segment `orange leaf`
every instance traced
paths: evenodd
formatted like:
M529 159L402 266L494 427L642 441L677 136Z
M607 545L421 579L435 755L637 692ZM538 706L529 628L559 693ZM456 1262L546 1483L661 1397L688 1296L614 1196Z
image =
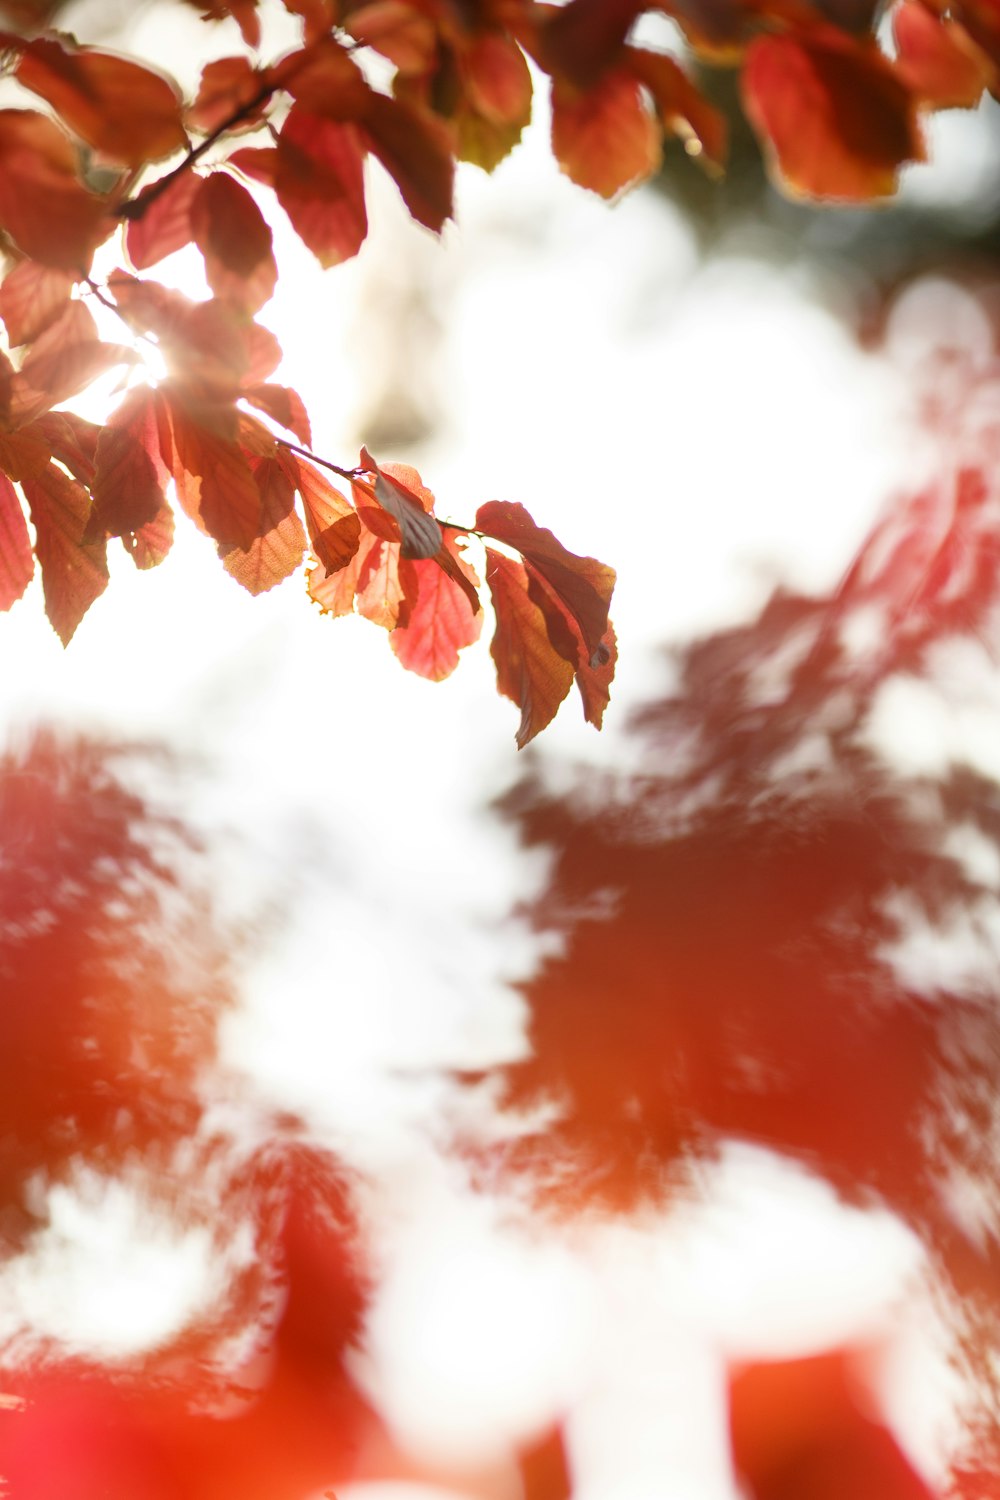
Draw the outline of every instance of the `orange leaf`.
M359 567L354 601L357 612L375 624L390 631L407 624L416 594L417 580L414 563L401 556L399 544L374 538Z
M127 346L105 343L99 340L93 318L82 302L72 301L67 304L61 317L37 337L16 379L10 414L15 424L28 422L53 406L77 394L88 386L99 376L118 364L135 362L136 354Z
M334 534L341 527L348 528L352 518L358 532L347 532L348 545L334 552L335 559L342 552L347 552L352 534L355 542L353 553L348 553L347 559L330 571L320 559L309 571L307 581L308 593L324 612L336 617L351 613L354 608L356 590L361 570L368 564L370 551L381 544L376 537L361 531L357 516L353 514L330 527L324 538L328 546L332 543L336 547L337 538Z
M286 451L279 457L292 475L292 481L302 498L312 551L327 575L333 575L348 565L358 552L361 536L361 525L355 510L333 485L311 465Z
M162 397L151 387L139 387L129 393L102 430L97 443L95 473L92 489L94 501L94 523L105 534L124 537L138 532L157 517L165 504L165 491L169 472L160 455L160 426L163 420Z
M402 74L420 74L431 70L436 60L438 45L437 32L432 21L404 0L369 0L348 14L343 23L351 36L387 57Z
M543 613L529 596L527 576L524 565L486 547L486 578L490 588L497 621L491 651L497 672L498 690L520 707L522 718L515 740L521 749L550 723L568 693L574 678L573 667L552 647Z
M69 50L56 40L37 38L26 45L15 73L20 84L43 97L75 133L112 161L135 168L187 147L188 143L181 121L180 91L165 76L128 59L87 48Z
M168 554L172 545L175 527L173 511L165 504L155 518L133 534L122 537L122 544L138 569L146 570L160 564Z
M275 164L275 191L297 234L325 268L348 259L357 253L368 231L364 192L364 151L356 128L307 113L299 106L292 106L279 136Z
M97 445L102 428L70 411L47 412L31 424L30 434L44 439L52 455L89 489L92 484L95 472Z
M313 115L342 123L357 119L362 113L371 90L347 49L328 34L309 46L288 56L273 69L274 75L291 94L301 108Z
M744 109L765 151L772 172L787 191L805 196L857 203L893 194L902 164L925 159L914 99L891 62L873 46L827 28L805 38L788 35L759 36L750 46L742 76Z
M455 670L459 660L458 651L478 640L482 627L482 612L473 608L468 595L451 573L435 558L414 561L415 594L406 623L390 632L390 645L404 667L433 681L443 680ZM478 606L476 591L478 579L473 569L458 553L454 537L448 534L441 548L465 577Z
M610 200L633 183L649 177L660 164L660 141L657 126L645 104L640 85L626 68L620 67L608 73L589 91L583 92L557 78L552 86L552 149L561 169L576 183Z
M30 539L20 500L8 477L0 472L0 610L6 611L23 595L34 574L34 558Z
M438 233L453 213L454 163L450 136L446 125L430 112L370 91L363 117L365 134L372 150L393 178L412 218Z
M492 125L526 125L530 120L532 96L531 76L523 53L509 37L499 32L483 32L475 36L459 55L459 64L467 97L474 110Z
M551 531L538 527L526 509L520 504L494 501L479 507L476 520L477 530L518 550L548 584L576 623L589 656L599 654L608 626L608 612L616 578L614 570L590 557L580 557L564 548Z
M0 469L12 479L20 481L29 476L35 476L42 472L49 462L51 455L50 445L36 430L38 424L33 424L25 431L10 433L0 432Z
M144 206L148 196L158 188L158 182L150 183L130 206L125 236L125 245L130 262L136 270L144 270L188 244L192 240L191 206L202 180L190 170L179 174L167 187Z
M227 165L239 171L253 180L271 188L275 188L278 156L276 147L243 147L232 153L227 159Z
M231 121L239 111L246 109L247 113L235 124L229 124L227 134L254 128L267 108L267 100L254 104L267 84L266 75L254 68L244 55L219 58L207 64L202 71L197 97L185 114L189 126L202 133L208 134Z
M90 509L90 499L85 489L53 463L39 474L22 481L36 535L35 551L41 571L46 614L64 646L68 643L90 606L107 586L108 576L104 542L87 542L83 540Z
M994 76L994 68L962 26L933 12L920 0L906 0L893 11L892 21L899 71L907 84L919 100L936 108L972 108L979 102L984 88Z
M718 172L724 166L727 154L727 124L724 116L708 102L674 60L665 54L651 52L645 49L629 48L626 52L629 67L637 78L649 89L664 128L682 139L689 154L698 157L709 169Z
M89 192L77 178L77 154L68 137L53 121L35 111L0 109L0 228L7 232L26 256L46 266L83 274L89 267L94 250L113 228L115 222L107 218L105 201Z
M193 238L204 258L208 282L215 296L253 314L272 296L277 278L277 268L272 249L271 231L251 194L227 174L219 172L202 179L191 203L190 220Z
M184 406L175 388L167 393L173 456L172 471L177 484L178 497L185 511L218 542L249 549L258 536L261 516L261 498L246 458L236 441L206 427Z
M302 560L306 539L302 524L294 507L294 486L284 467L276 457L250 459L250 468L260 495L261 509L260 534L248 548L220 548L220 555L227 572L254 596L267 591L295 572Z
M66 309L75 279L70 273L26 260L16 265L8 273L0 286L0 315L6 327L10 347L16 347L34 340L61 317Z
M599 730L602 726L603 716L610 700L610 688L617 662L617 643L613 626L609 623L597 650L591 654L585 645L577 622L549 582L529 562L526 567L529 583L529 595L544 615L549 638L553 646L573 668L576 682L583 704L585 719Z
M617 66L622 47L636 17L645 7L641 0L572 0L567 5L547 9L534 47L545 70L584 92L592 89L610 68Z
M284 428L294 433L305 446L311 447L311 427L304 403L296 391L283 385L261 383L243 387L241 393L242 398L263 412Z

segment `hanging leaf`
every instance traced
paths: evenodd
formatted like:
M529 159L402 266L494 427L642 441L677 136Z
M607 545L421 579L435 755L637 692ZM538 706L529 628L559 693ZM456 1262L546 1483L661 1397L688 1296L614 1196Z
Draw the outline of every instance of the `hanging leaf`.
M486 579L490 588L496 617L496 627L490 651L496 666L498 689L521 709L521 721L516 737L517 748L522 748L550 723L569 691L574 679L574 668L551 644L543 612L530 597L524 565L486 547Z
M90 606L103 592L109 582L104 541L85 542L84 537L90 510L90 499L85 489L55 465L50 463L39 475L25 478L22 486L29 505L36 536L35 551L41 571L46 613L63 645L67 645Z
M35 563L29 533L19 497L7 476L0 472L0 610L6 611L23 595L33 576Z

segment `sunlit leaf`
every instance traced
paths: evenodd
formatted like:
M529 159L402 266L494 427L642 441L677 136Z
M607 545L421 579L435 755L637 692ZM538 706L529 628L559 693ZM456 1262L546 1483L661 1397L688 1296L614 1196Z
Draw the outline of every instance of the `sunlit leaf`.
M403 666L433 681L439 681L450 675L458 665L460 650L478 640L482 627L482 612L473 609L468 593L434 558L415 561L412 565L416 576L416 596L405 625L398 627L390 633L390 645ZM447 533L442 549L464 574L474 597L478 580L474 571L459 554L453 534Z
M454 162L450 137L446 125L429 112L371 91L363 116L364 133L371 149L393 178L412 217L438 233L453 213Z
M277 278L277 268L272 249L271 230L250 193L227 174L219 172L202 179L190 207L190 220L193 239L204 256L207 280L216 297L254 313L272 296Z
M641 86L627 68L619 67L605 74L591 89L584 91L557 77L552 86L552 150L562 170L577 184L611 199L633 184L650 176L660 163L660 132L645 102Z
M201 180L192 170L179 173L161 193L157 181L145 188L132 205L126 227L125 244L129 260L135 269L144 270L190 243L192 237L191 214L192 203L199 190Z
M157 517L165 505L165 491L169 473L160 453L161 397L151 387L139 387L129 393L101 431L96 450L96 470L92 488L95 522L107 535L124 536L138 532Z
M311 427L304 403L298 393L290 388L276 384L260 383L243 387L241 393L242 398L270 417L280 425L293 433L304 446L311 447Z
M270 589L295 572L302 560L306 543L306 536L300 519L294 508L294 486L286 470L276 457L250 459L250 467L260 495L260 534L248 548L220 548L220 555L227 572L252 594L257 595Z
M26 260L15 265L7 274L0 285L0 315L6 328L9 344L15 347L33 341L65 313L75 279L70 273Z
M368 231L364 192L364 150L355 127L312 115L295 105L286 119L278 140L275 162L275 191L296 232L325 268L348 259L357 253Z
M68 137L54 122L34 110L0 109L0 226L27 256L43 265L80 274L86 273L96 247L114 227L103 200L87 190L79 180L77 154Z
M358 480L353 486L356 508L367 527L384 540L401 543L403 556L409 558L431 558L440 550L443 540L441 528L430 512L433 505L433 495L422 485L416 470L404 470L402 466L390 465L382 470L365 448L361 449L361 465L373 475L371 485Z
M975 107L994 75L993 65L961 25L934 12L920 0L905 0L892 12L892 24L900 73L918 100L936 108Z
M30 538L20 500L9 479L0 471L0 610L6 611L23 595L34 574L34 557Z
M41 571L46 614L63 644L67 645L90 606L107 586L108 576L104 542L83 542L90 510L90 498L85 489L52 463L40 474L25 478L22 482L36 536L35 551Z
M490 588L496 617L496 627L490 651L496 666L498 689L521 709L521 722L515 739L521 749L551 722L570 689L574 678L574 667L551 645L544 614L529 596L527 575L523 565L487 547L486 580Z

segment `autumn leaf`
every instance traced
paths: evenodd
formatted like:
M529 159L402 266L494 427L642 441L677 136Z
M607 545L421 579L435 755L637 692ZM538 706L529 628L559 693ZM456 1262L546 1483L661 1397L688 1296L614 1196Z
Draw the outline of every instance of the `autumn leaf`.
M108 535L125 537L140 531L157 517L166 503L165 494L169 471L160 454L161 425L164 419L162 397L151 387L139 387L129 393L101 431L97 442L95 472L92 488L94 503L93 525Z
M273 255L271 230L250 193L227 174L219 172L202 179L190 205L191 236L204 257L207 280L215 296L253 314L273 295L277 277L277 266Z
M465 93L471 107L486 121L495 126L526 125L531 117L532 89L531 77L525 57L514 41L500 32L483 32L473 37L459 53L459 68Z
M188 147L181 119L180 91L165 76L131 60L88 48L68 49L56 40L38 38L26 44L15 75L24 87L46 99L71 129L110 161L136 168Z
M26 260L15 265L7 274L0 285L0 315L6 327L9 345L13 348L33 341L60 319L66 310L74 283L74 276L68 272Z
M592 558L578 556L568 551L549 530L538 527L527 510L518 503L490 501L479 508L476 519L476 530L517 550L545 580L562 603L577 626L588 653L593 656L599 653L608 627L608 612L616 578L614 570Z
M170 466L177 485L178 498L186 512L218 542L249 549L258 536L261 516L261 498L246 457L235 440L204 425L186 405L177 389L162 388L166 396L170 423L172 462Z
M124 245L134 269L144 270L187 245L192 240L191 207L201 185L201 178L190 170L178 174L165 189L161 190L159 181L149 184L129 206Z
M175 527L174 514L169 505L164 505L153 519L134 533L121 537L124 548L138 569L147 570L160 564L167 557L173 542Z
M827 28L807 36L782 35L760 36L751 44L741 78L745 112L761 142L771 169L787 192L845 202L862 202L894 193L900 168L908 161L923 161L925 153L914 99L896 68L874 46Z
M373 537L367 547L359 547L360 566L357 571L354 605L357 612L378 626L390 631L408 624L418 585L415 563L401 555L400 545Z
M361 524L356 512L343 495L312 465L283 449L279 454L279 460L285 467L302 498L311 549L326 575L332 575L347 567L357 553L361 538Z
M185 117L188 126L206 135L225 125L228 134L254 128L260 121L269 101L259 99L270 83L268 75L255 68L244 55L236 55L213 60L203 68L197 94Z
M35 563L30 537L19 497L7 476L0 471L0 610L6 611L23 595L33 576Z
M617 643L613 626L609 623L596 652L588 651L578 623L550 583L528 562L526 568L530 597L543 614L550 641L559 654L573 667L575 680L582 699L585 719L600 731L604 713L610 700L610 688L617 662Z
M438 233L453 213L454 162L448 128L430 112L370 91L361 121L369 147L393 178L412 218Z
M468 594L441 565L438 558L413 561L416 596L405 625L397 627L390 634L390 645L403 667L433 681L439 681L450 675L458 665L460 650L478 640L482 627L482 613L473 608ZM460 555L453 534L447 534L442 549L465 576L478 606L478 579L473 569Z
M83 391L101 375L120 364L133 364L136 359L135 351L124 345L106 343L99 339L96 326L88 309L79 301L67 302L61 316L34 340L17 376L10 409L10 418L15 424L28 422L53 406Z
M904 0L891 14L899 72L913 93L921 102L936 108L973 108L979 101L985 88L995 77L995 68L961 25L934 12L920 0Z
M310 448L312 443L310 422L302 399L293 389L277 384L260 383L241 387L241 398L254 406L280 425L293 433L303 445Z
M27 257L45 266L82 274L88 269L95 249L114 227L102 199L88 191L79 180L77 152L61 127L37 111L5 109L0 110L0 226Z
M431 558L440 550L443 540L441 528L430 512L433 505L433 495L422 484L415 470L403 470L402 466L388 466L382 470L363 446L360 458L361 466L373 475L371 485L359 480L352 486L359 515L369 529L384 540L401 543L403 558Z
M551 644L544 614L530 596L528 578L524 565L486 547L486 579L490 588L496 617L496 627L490 651L496 667L498 690L521 708L521 722L515 739L521 749L551 722L574 681L574 668Z
M725 164L727 153L727 124L724 116L707 101L675 61L667 55L637 48L628 48L625 53L630 71L649 90L664 128L682 140L688 153L703 163L710 172L719 173Z
M350 11L343 22L352 37L386 56L402 74L420 74L432 67L436 59L438 48L438 35L432 20L404 0L371 0Z
M87 490L54 464L49 464L39 475L24 478L22 485L30 510L36 536L35 551L41 571L46 613L63 645L67 645L90 606L107 587L108 575L104 541L88 542L83 541L91 504Z
M638 181L648 178L660 164L660 133L646 105L641 86L628 69L621 66L608 73L586 92L557 77L552 87L552 149L561 169L576 183L610 200Z
M364 192L364 149L355 127L309 114L299 106L292 106L279 135L274 166L274 185L277 198L300 238L325 268L354 257L365 238L368 229Z
M295 572L302 560L307 539L300 519L294 508L294 486L285 468L276 457L261 457L249 460L249 466L260 495L260 534L248 548L220 547L220 556L227 572L253 595L265 592Z

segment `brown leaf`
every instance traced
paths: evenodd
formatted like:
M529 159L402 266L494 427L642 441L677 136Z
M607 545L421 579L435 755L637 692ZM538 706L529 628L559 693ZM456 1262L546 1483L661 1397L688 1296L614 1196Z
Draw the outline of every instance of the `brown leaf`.
M181 120L181 101L178 89L167 77L131 60L88 48L67 49L61 42L40 37L26 44L15 73L20 84L43 97L75 133L113 162L136 168L187 147L188 143Z
M568 693L574 678L573 666L551 645L543 613L529 596L527 574L522 564L486 547L486 579L491 591L497 621L491 651L497 672L498 690L521 708L521 722L515 739L521 749L550 723Z
M355 126L313 116L296 104L289 113L279 135L275 165L275 192L295 231L324 267L335 265L356 255L368 231L364 192L364 148Z
M549 530L538 527L526 509L518 503L492 501L481 506L477 513L476 526L479 531L516 549L548 583L578 626L587 651L591 656L599 651L608 627L608 612L616 578L614 570L592 558L578 556L568 551Z
M219 172L202 179L191 206L191 226L193 238L205 260L206 277L215 296L253 314L273 295L277 279L277 267L273 253L271 231L251 194L227 174Z
M107 586L108 576L104 542L84 542L83 538L90 512L90 499L85 489L53 463L36 476L25 478L22 485L30 509L36 537L35 550L41 571L46 614L64 646L68 644L90 606Z
M0 610L6 611L23 595L34 574L34 556L26 522L19 497L7 476L0 472Z

